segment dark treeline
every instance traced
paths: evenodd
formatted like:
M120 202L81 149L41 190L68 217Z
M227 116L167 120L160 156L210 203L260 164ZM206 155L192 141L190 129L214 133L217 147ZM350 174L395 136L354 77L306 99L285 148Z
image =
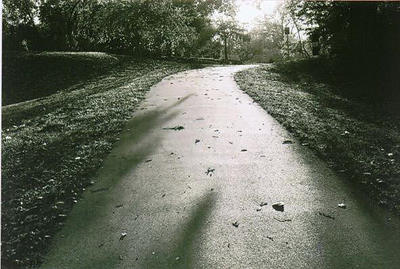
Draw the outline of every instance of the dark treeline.
M200 54L211 57L220 52L213 47L218 46L219 42L211 42L216 30L211 24L209 15L216 10L223 12L232 7L230 0L161 0L157 1L133 0L4 0L3 33L3 46L5 50L27 50L32 51L55 50L84 51L103 51L128 54L138 56L176 55L181 56L196 55Z
M352 78L359 85L352 90L355 95L370 95L370 97L382 97L387 99L399 96L400 84L399 74L400 70L400 4L395 2L336 2L306 1L291 1L286 4L287 15L304 28L308 35L310 42L314 42L314 51L327 58L334 68L333 73Z
M234 0L17 0L3 0L3 50L48 51L100 51L151 57L165 56L222 58L246 61L267 62L303 58L317 58L325 68L320 69L335 79L344 82L352 82L350 93L359 96L381 97L386 99L397 98L400 86L398 75L400 68L400 4L395 2L286 1L280 9L280 20L264 18L251 32L246 32L234 18ZM226 14L226 18L219 21L212 21L211 16L215 11ZM252 0L256 4L259 0Z

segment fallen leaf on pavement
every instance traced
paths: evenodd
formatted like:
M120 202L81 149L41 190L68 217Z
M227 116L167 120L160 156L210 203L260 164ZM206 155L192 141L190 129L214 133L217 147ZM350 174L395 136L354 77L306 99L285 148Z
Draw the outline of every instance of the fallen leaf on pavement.
M272 206L274 210L275 209L277 211L283 212L284 210L284 203L282 202L276 202L278 203L274 203Z
M327 218L333 219L333 220L336 218L332 216L323 212L318 212L318 214Z
M93 190L90 191L93 193L99 192L106 191L110 188L103 187L105 188L100 188Z
M215 170L214 168L208 168L206 172L205 171L206 175L212 176Z
M293 220L291 219L281 219L274 217L274 219L280 222L290 222Z
M120 238L120 240L123 240L127 235L127 233L126 232L122 232Z
M179 131L184 129L184 127L182 126L176 126L174 127L167 127L162 129L165 130L172 130Z

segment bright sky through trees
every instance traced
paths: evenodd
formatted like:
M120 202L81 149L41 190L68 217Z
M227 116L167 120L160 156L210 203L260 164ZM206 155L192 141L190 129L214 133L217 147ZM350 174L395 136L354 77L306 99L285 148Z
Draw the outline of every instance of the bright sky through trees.
M251 30L256 24L258 19L265 17L263 16L274 17L276 9L284 2L281 0L235 0L237 8L237 12L236 17L239 22L248 30Z

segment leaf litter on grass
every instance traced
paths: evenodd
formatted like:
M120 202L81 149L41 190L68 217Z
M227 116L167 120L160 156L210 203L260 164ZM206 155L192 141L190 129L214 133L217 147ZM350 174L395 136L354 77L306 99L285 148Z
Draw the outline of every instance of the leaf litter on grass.
M63 226L64 218L79 199L85 188L89 185L95 172L101 165L103 160L112 148L125 124L152 85L169 74L190 68L187 65L153 60L137 60L133 59L130 63L106 75L84 83L72 91L59 92L45 98L9 106L3 107L2 158L2 259L21 267L38 266L49 247L49 238ZM53 205L60 200L65 204ZM93 191L104 191L100 188Z
M400 163L394 157L400 155L400 131L399 116L386 114L372 106L354 100L350 100L335 93L341 92L333 86L316 82L311 79L305 83L300 83L287 78L285 70L276 65L268 64L236 73L235 78L241 89L247 93L290 132L294 135L301 145L307 146L330 165L333 169L354 182L359 183L361 188L372 198L379 203L400 214ZM386 183L384 184L370 179L378 178Z

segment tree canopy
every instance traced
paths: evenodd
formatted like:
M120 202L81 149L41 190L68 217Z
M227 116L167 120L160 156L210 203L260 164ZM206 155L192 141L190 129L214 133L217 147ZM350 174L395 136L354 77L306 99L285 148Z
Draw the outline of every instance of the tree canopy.
M377 72L388 80L396 76L400 61L400 4L392 2L298 1L284 1L280 20L262 19L257 27L247 33L233 17L235 0L40 0L3 0L3 49L8 50L22 49L38 51L47 50L102 51L144 56L196 56L257 61L272 61L296 57L310 57L312 53L346 61L346 66L371 78ZM212 15L217 12L228 14L226 20L212 21ZM284 32L289 27L289 34Z
M400 4L395 2L368 2L304 1L306 0L296 1L291 0L286 2L285 8L292 17L305 31L312 42L316 43L320 54L338 60L343 68L365 85L371 85L382 94L386 94L390 91L396 91L400 88L398 74L400 67Z
M24 39L30 50L97 50L126 53L137 55L185 55L193 53L193 48L198 49L198 43L205 45L205 37L209 37L211 28L209 15L216 10L223 12L231 7L233 1L227 0L164 0L157 1L145 0L24 0L19 1L5 0L3 8L4 15L3 20L4 29L3 38L5 49L18 49Z

